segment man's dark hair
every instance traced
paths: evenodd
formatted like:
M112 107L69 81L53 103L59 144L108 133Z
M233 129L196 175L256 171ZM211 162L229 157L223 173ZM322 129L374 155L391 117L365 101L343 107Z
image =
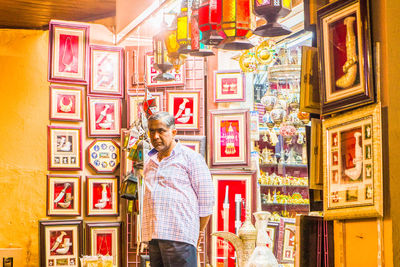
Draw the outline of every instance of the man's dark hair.
M175 129L175 119L170 113L163 111L162 112L158 112L152 115L148 118L148 122L152 121L161 120L167 127L171 129Z

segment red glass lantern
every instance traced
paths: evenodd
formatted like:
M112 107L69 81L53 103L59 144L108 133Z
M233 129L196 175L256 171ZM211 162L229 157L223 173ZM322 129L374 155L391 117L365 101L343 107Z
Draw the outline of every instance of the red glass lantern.
M199 21L198 23L199 15L198 17L199 5L198 0L193 0L192 9L192 14L190 19L191 35L191 45L192 53L191 51L189 55L202 57L211 56L215 54L206 46L202 43L200 42L201 36L201 32L199 29Z
M165 31L166 27L165 23L163 23L161 29L162 29L159 33L154 36L153 37L153 46L154 64L154 68L159 71L162 72L154 78L154 80L159 81L165 81L174 80L175 77L171 74L165 72L173 68L173 66L167 59L168 52L165 46Z
M206 45L210 45L215 46L219 44L223 39L216 31L217 27L221 20L222 12L222 4L221 0L202 0L198 11L199 15L199 28L203 37L200 41Z
M258 16L265 18L267 20L267 24L261 26L256 28L253 32L254 34L265 37L270 37L286 35L292 32L289 28L277 22L277 18L284 17L290 13L291 9L291 0L254 0L254 13Z
M217 48L220 48L230 50L242 50L249 49L255 46L249 42L246 36L250 31L251 24L250 13L250 0L222 0L222 15L220 24L218 26L218 32L224 39Z

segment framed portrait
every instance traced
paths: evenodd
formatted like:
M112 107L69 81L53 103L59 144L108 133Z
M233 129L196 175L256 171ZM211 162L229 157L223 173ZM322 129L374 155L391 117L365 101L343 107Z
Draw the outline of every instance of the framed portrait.
M68 85L70 86L51 84L50 87L50 120L71 121L83 121L83 91L85 88L85 86L77 85Z
M138 119L139 113L144 112L143 107L143 102L145 97L145 93L128 93L127 99L128 105L128 114L127 118L128 122L128 125L132 125L136 119ZM163 92L150 92L150 93L155 99L156 105L157 107L156 112L161 111L163 111Z
M214 71L215 90L214 91L214 102L236 102L245 101L245 77L243 73L239 70L225 70L223 71Z
M241 224L245 221L246 215L246 209L250 208L251 215L255 208L255 186L252 186L256 178L255 177L256 173L249 171L231 171L212 171L212 175L216 196L216 203L214 206L211 229L212 233L219 231L228 231L237 234ZM235 251L234 247L223 239L212 235L211 241L212 255L212 266L222 266L234 267L236 266Z
M210 134L211 140L211 167L248 166L250 161L249 140L249 110L233 110L210 110L211 120Z
M204 158L205 156L205 146L206 137L204 136L183 135L176 135L175 138L177 141L178 139L180 143L190 148L198 153L200 153Z
M128 158L129 152L125 145L125 141L128 144L130 135L130 130L126 129L121 129L121 138L122 148L120 152L120 159L121 157L120 164L120 177L124 178L125 177L133 170L133 161L129 159Z
M82 144L81 127L55 126L48 126L48 170L82 170Z
M81 216L81 175L62 175L48 174L47 177L47 216Z
M117 98L110 98L94 97L88 96L88 102L87 106L88 112L88 136L91 137L119 137L120 133L121 123L121 99Z
M149 255L140 255L140 267L150 267L150 259Z
M373 80L370 32L369 11L369 0L338 0L318 10L319 56L321 74L322 102L322 113L327 114L358 107L375 101L375 93Z
M383 215L382 170L382 149L381 126L381 104L375 104L375 105L364 107L323 121L323 155L324 183L324 218L329 220L334 219L346 219L357 218L378 217Z
M167 90L167 112L174 116L175 120L175 125L177 130L199 130L199 122L200 116L199 112L200 108L200 91L191 91L187 90L171 91Z
M280 220L279 232L280 236L279 237L280 243L278 246L278 256L277 258L279 263L282 264L290 263L294 263L295 253L295 236L296 232L295 219L293 218L283 218L283 216Z
M112 267L120 267L122 263L121 251L122 251L121 245L122 243L122 222L98 222L94 223L86 223L86 255L90 255L95 256L99 255L108 256L112 256Z
M39 221L40 241L40 266L50 267L57 266L72 266L76 267L80 266L79 261L79 257L83 252L83 232L82 220L45 220Z
M150 53L146 53L145 58L145 80L148 87L153 87L157 86L161 87L182 86L184 86L185 78L185 64L182 64L178 70L174 68L167 72L168 73L172 74L175 78L174 80L170 81L155 81L154 79L160 72L155 69L154 66L154 57L152 52Z
M323 173L322 142L322 121L318 119L312 118L311 121L310 149L309 180L309 185L310 189L323 190Z
M91 65L90 72L89 95L108 95L118 97L123 97L123 90L124 86L123 75L123 47L92 45L90 47L90 61Z
M317 114L321 114L320 109L321 108L320 101L319 78L318 63L318 55L317 48L313 47L302 46L301 63L300 102L300 111Z
M275 256L276 258L277 254L279 238L279 227L280 223L275 221L269 221L267 227L267 233L271 240L271 244L267 244L267 246L271 249Z
M49 61L48 80L52 82L87 84L88 80L88 74L87 55L89 39L89 25L78 24L61 21L52 20L49 24Z
M113 173L119 165L120 159L120 148L117 142L111 139L97 139L91 143L87 149L88 157L88 163L96 172L101 173Z
M119 181L118 177L112 176L87 176L86 183L87 195L86 199L87 203L86 214L88 216L119 216L119 198L118 194L119 190Z

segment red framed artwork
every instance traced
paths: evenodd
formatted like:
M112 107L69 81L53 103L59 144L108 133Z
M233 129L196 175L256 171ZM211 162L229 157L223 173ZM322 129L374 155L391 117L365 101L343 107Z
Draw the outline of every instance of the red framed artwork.
M88 96L88 102L87 106L88 110L88 137L99 137L103 136L112 137L120 137L121 119L121 99L117 98L109 98L94 97Z
M178 91L167 91L167 110L170 114L174 116L175 120L175 125L177 130L199 130L199 122L200 116L199 112L200 98L200 91L192 91L180 90Z
M48 170L82 170L82 144L81 127L53 126L48 126Z
M48 174L47 177L47 216L81 216L81 175L60 175Z
M205 151L206 141L206 137L204 136L183 135L182 135L176 135L175 138L182 144L190 148L198 153L200 153L204 158L205 156Z
M371 103L375 101L375 93L373 79L373 67L370 31L369 4L369 0L339 0L331 3L318 10L317 14L318 18L318 29L319 37L318 41L320 66L321 72L320 86L322 94L322 113L327 114L337 112L354 108Z
M79 261L79 257L83 252L83 242L82 240L83 232L82 220L65 220L61 221L51 220L52 221L47 220L45 221L39 221L40 249L40 266L50 267L59 266L69 266L76 267L80 266Z
M251 214L255 208L255 197L256 193L252 183L254 182L256 173L249 171L212 171L212 175L216 196L216 203L214 207L212 219L212 232L221 231L228 231L237 234L240 227L245 220L246 214L246 208L250 208ZM236 266L235 251L234 247L228 242L226 242L221 238L212 235L211 243L212 266L223 266L232 267Z
M127 98L128 104L128 114L127 119L128 121L128 125L132 125L136 119L138 119L139 113L144 112L143 109L143 103L145 95L144 93L129 93ZM151 92L151 94L155 99L156 105L157 107L156 112L159 111L163 111L163 92Z
M144 85L145 60L144 56L139 57L137 52L138 48L137 46L124 46L125 62L125 84L126 92L133 92L138 89L139 86L143 87Z
M275 256L277 256L277 251L279 239L279 227L280 223L275 221L269 221L266 230L268 235L271 240L271 243L266 245L271 249Z
M119 190L119 181L118 177L110 176L88 176L86 180L87 197L87 201L86 216L119 216L119 198L118 194Z
M241 70L225 70L223 71L214 71L214 79L215 83L214 94L214 102L234 102L245 101L245 78L244 74L239 71Z
M171 74L176 78L174 80L170 81L155 81L154 79L160 72L155 69L153 65L154 65L154 58L153 53L147 53L145 56L145 80L148 87L158 86L162 87L177 86L184 86L185 76L185 68L183 63L178 70L174 68L167 72Z
M124 88L123 73L123 47L117 47L94 45L90 45L90 61L91 65L90 72L89 95L109 95L122 98L124 93L123 88Z
M85 86L75 85L68 85L70 86L51 84L50 87L50 120L73 121L83 121L83 91L85 88Z
M250 161L249 142L249 110L236 110L210 110L211 120L211 154L211 167L247 166L248 166Z
M120 159L120 148L117 142L111 139L97 139L91 143L87 149L89 165L98 173L113 173L119 165Z
M77 83L82 84L87 84L88 80L88 74L87 55L89 39L89 25L85 25L53 20L49 24L49 61L48 80L52 82Z
M97 222L95 223L86 223L86 255L90 255L95 256L99 255L108 256L112 256L112 267L120 267L122 263L122 250L121 246L122 242L122 222Z

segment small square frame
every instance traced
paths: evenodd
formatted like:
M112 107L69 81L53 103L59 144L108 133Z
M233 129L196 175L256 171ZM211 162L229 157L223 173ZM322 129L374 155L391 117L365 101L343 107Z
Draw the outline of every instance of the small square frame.
M83 121L83 92L86 86L80 85L71 85L51 84L50 87L50 120L69 121Z
M204 158L205 156L205 146L206 137L204 136L183 135L176 135L175 137L181 144L186 146L192 149L203 156Z
M153 65L154 63L154 57L152 52L148 53L146 53L145 58L145 80L148 87L165 87L184 86L185 84L185 64L180 65L179 71L176 71L175 68L174 68L167 72L168 73L172 74L175 78L175 80L169 81L154 81L154 79L160 72L155 69Z
M114 176L86 176L86 216L119 216L119 178Z
M168 112L175 117L175 128L178 130L199 130L200 110L200 91L196 90L168 90L166 95L167 99L167 112Z
M121 104L122 100L120 98L102 97L96 97L88 96L87 99L88 121L88 137L120 137L121 119Z
M81 216L81 175L63 175L47 174L47 216Z
M142 111L142 104L146 95L143 93L136 93L130 92L132 93L128 93L127 97L128 115L127 117L128 125L132 125L139 117L139 111ZM163 111L163 92L150 92L150 93L155 99L156 104L158 108L157 111Z
M82 170L82 140L81 127L57 126L48 126L48 170Z
M245 101L245 75L239 70L226 70L222 71L214 71L214 80L215 84L214 93L214 101L218 103L219 102L241 102Z

